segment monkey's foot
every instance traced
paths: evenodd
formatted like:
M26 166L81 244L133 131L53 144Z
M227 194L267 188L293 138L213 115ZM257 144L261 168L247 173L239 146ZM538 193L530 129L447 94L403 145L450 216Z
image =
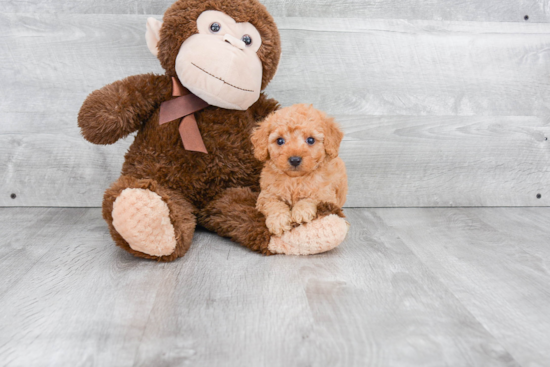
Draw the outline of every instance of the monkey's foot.
M349 225L346 220L335 214L332 214L295 228L279 237L273 236L270 241L268 249L274 253L290 255L308 255L321 253L331 250L341 244L344 240L349 229Z
M146 189L127 188L123 190L114 203L112 213L113 221L113 225L118 233L122 236L133 250L154 256L164 256L172 254L176 247L175 231L170 219L168 206L159 195Z

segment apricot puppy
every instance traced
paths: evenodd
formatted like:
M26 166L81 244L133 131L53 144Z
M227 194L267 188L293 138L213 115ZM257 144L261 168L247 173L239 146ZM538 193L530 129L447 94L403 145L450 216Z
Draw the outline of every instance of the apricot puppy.
M257 201L257 209L266 216L266 225L272 234L280 235L292 228L293 223L299 224L311 222L316 216L317 205L321 202L330 202L342 207L346 201L347 189L347 176L344 162L337 156L343 133L336 122L321 111L314 109L311 105L297 104L272 113L255 129L251 137L254 148L254 155L258 160L266 162L260 180L261 192Z

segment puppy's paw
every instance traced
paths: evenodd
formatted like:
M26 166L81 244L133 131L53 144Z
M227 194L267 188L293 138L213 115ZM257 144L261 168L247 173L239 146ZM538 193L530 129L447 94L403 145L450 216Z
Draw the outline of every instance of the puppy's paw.
M303 200L298 202L292 209L291 216L292 221L299 224L311 222L316 216L317 212L317 207L314 203Z
M269 231L273 234L277 236L281 235L285 232L291 230L291 217L290 212L286 213L282 213L268 216L266 220L266 225Z

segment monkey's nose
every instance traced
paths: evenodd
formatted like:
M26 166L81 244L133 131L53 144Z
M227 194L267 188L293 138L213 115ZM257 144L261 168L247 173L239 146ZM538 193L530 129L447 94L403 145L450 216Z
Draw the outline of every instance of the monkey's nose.
M224 37L224 41L229 43L235 47L239 49L244 50L246 46L244 42L241 40L229 34L225 34Z
M289 162L292 166L296 167L300 165L301 164L302 158L300 157L294 156L289 158Z

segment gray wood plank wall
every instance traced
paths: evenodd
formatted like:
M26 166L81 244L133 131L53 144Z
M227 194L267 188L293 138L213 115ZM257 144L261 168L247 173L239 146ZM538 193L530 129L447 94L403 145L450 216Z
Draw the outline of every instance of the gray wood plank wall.
M550 4L545 0L388 0L259 0L266 6L273 16L286 17L320 17L378 19L413 19L436 20L485 21L508 22L524 22L527 14L530 22L550 22ZM17 0L0 0L0 7L4 13L68 13L91 14L162 14L172 4L173 0L116 0L81 0L69 1L47 0L22 1Z
M277 17L283 41L283 59L279 72L266 92L284 105L302 102L311 103L337 117L347 133L341 151L351 180L347 207L452 206L546 206L550 204L550 77L550 41L549 6L547 1L453 1L444 5L439 2L349 1L326 1L264 2ZM0 20L0 81L0 206L101 206L102 192L118 177L124 154L132 137L108 147L93 146L80 138L75 116L87 93L131 74L163 71L144 45L144 24L148 13L162 13L170 1L121 1L31 2L1 1ZM353 17L357 19L318 18L323 17Z

